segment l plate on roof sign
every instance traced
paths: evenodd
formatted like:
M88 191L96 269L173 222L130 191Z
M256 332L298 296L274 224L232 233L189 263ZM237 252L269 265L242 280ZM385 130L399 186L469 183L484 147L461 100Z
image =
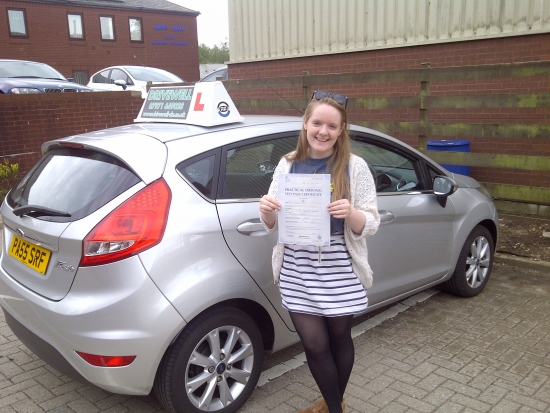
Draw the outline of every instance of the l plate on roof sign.
M160 122L190 124L204 126L211 126L244 121L221 81L215 82L199 82L192 86L181 86L151 87L135 122Z

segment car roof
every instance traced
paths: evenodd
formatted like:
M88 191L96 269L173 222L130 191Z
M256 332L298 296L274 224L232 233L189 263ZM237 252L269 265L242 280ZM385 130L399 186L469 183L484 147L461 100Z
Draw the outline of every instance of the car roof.
M111 66L103 68L97 71L96 73L111 69L116 69L114 68L121 69L129 69L133 68L144 69L142 68L157 70L162 71L166 71L165 69L161 69L156 67L147 66L129 65L114 65L116 66Z
M0 62L17 62L30 63L37 64L46 65L51 67L52 66L46 63L33 61L26 60L12 59L0 59Z
M101 140L116 138L117 136L129 134L142 135L152 137L160 142L165 143L175 140L227 130L278 124L286 124L294 122L301 122L302 118L297 116L261 115L251 115L244 117L244 122L237 122L209 127L187 124L147 122L137 122L132 124L76 135L71 136L71 141L77 142L84 141L93 140L97 142ZM239 140L237 135L235 141ZM281 129L289 129L284 127Z

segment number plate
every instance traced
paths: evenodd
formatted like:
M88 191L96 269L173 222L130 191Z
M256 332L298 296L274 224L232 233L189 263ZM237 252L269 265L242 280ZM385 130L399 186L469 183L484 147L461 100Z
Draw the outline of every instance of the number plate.
M50 251L22 239L14 235L13 235L10 247L8 253L22 263L34 270L42 274L45 274L51 255Z

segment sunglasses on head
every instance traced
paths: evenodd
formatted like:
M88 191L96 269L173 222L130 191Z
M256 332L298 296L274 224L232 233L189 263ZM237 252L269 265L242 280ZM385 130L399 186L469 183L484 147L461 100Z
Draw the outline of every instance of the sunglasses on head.
M321 100L327 98L331 98L339 104L345 107L346 109L348 98L348 97L341 94L336 94L330 93L326 91L320 90L318 90L313 92L311 100L312 99Z

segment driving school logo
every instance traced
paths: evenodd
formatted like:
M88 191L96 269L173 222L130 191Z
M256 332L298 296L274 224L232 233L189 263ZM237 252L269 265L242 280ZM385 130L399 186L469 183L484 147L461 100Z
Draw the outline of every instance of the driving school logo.
M221 101L217 106L219 116L225 117L229 116L230 113L229 109L229 105L225 102Z

